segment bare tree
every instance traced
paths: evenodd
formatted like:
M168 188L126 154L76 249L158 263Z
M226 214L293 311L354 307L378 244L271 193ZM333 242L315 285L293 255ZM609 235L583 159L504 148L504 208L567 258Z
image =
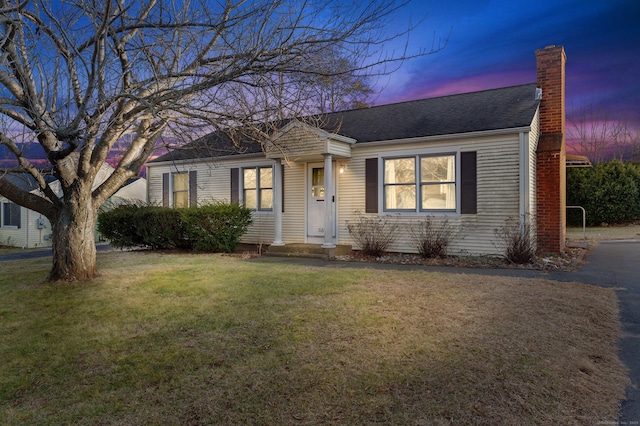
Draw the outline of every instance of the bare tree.
M638 137L640 129L635 129L630 125L630 121L621 116L615 117L605 108L596 106L595 102L591 101L579 106L569 118L570 125L567 132L569 141L578 153L587 157L591 162L595 164L612 159L617 159L622 161L635 159L640 148L640 141Z
M45 215L52 223L53 261L50 280L81 280L93 278L97 272L94 233L98 209L128 179L135 176L162 140L173 140L172 135L187 135L206 125L226 129L251 120L274 117L268 107L275 103L290 116L297 115L295 86L284 83L300 80L303 75L332 75L335 71L310 67L308 61L322 57L324 52L340 52L355 60L339 72L386 72L384 65L408 58L407 52L395 57L384 56L383 44L404 33L384 36L383 29L403 3L392 1L357 2L298 0L103 0L0 0L0 123L4 124L0 141L13 155L21 170L31 175L38 183L40 194L23 191L0 175L0 194L16 203ZM24 153L15 135L23 135L43 146L49 169L60 183L60 192L50 186L43 172ZM128 143L115 164L115 171L103 182L95 181L99 170L125 136ZM233 94L241 92L253 102L242 105Z

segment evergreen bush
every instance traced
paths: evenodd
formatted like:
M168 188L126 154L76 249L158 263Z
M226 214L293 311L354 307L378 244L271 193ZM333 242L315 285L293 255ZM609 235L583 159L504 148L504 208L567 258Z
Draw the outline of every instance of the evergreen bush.
M181 209L182 221L186 229L185 237L192 242L194 251L215 251L232 252L237 248L240 242L240 238L247 230L252 221L250 210L236 204L217 203L196 207Z
M580 206L585 208L587 225L616 224L629 222L640 219L640 169L637 164L629 163L623 163L617 160L598 164L591 168L571 168L567 170L567 205ZM580 211L570 209L567 214L567 224L577 226L582 226L582 216Z
M111 210L100 212L98 219L98 230L114 247L125 248L144 246L154 249L180 248L201 251L216 251L233 252L239 244L240 238L247 230L252 221L250 210L236 204L214 203L198 207L179 209L155 206L122 205Z

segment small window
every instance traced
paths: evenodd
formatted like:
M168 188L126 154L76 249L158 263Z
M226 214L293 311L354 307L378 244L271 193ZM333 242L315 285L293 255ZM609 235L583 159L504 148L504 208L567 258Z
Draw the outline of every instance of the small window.
M273 209L273 167L256 167L254 168L247 168L243 169L243 194L244 206L252 210L269 211Z
M19 228L21 224L20 221L21 217L20 206L14 203L8 202L4 202L2 205L2 227L15 227Z
M184 208L189 207L189 173L172 173L173 181L173 208Z
M455 211L457 207L456 196L456 186L455 155L441 155L437 156L418 156L384 159L384 211L405 211L409 212L428 211Z

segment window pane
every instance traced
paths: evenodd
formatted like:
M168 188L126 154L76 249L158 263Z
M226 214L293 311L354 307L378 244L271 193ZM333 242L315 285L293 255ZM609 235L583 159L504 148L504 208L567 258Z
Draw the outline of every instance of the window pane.
M385 209L407 209L416 210L416 189L415 185L391 185L385 187Z
M272 188L273 177L272 174L272 169L273 168L270 167L266 168L260 168L260 188Z
M421 182L451 182L455 181L455 156L442 156L440 157L425 157L421 158Z
M272 209L273 197L273 193L272 189L262 189L260 192L261 197L260 200L260 209Z
M312 186L324 186L324 168L313 168L312 173Z
M3 219L2 226L10 226L10 204L8 203L2 203L3 213L2 211Z
M245 189L252 189L257 187L256 184L257 184L256 179L256 169L244 169L244 175L243 184Z
M189 203L188 192L186 191L180 191L178 192L174 192L174 207L177 208L184 208L189 207Z
M384 182L385 184L394 183L415 183L415 158L403 158L401 159L397 159L385 160L385 177Z
M455 184L432 184L428 185L422 185L422 209L435 209L446 210L450 209L452 210L456 209L456 203Z
M3 213L3 221L2 226L11 226L20 227L20 206L14 203L8 202L6 203L2 203Z
M248 189L244 191L244 203L246 208L255 210L257 207L257 191L254 189Z
M173 176L173 190L176 191L188 191L188 174L186 173L174 173Z

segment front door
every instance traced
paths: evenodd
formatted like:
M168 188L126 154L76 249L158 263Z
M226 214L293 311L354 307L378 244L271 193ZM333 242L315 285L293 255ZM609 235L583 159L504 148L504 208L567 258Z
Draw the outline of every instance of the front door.
M325 200L324 181L324 163L308 163L307 202L307 241L314 243L322 243L324 239L325 203L329 202L333 211L333 217L335 218L335 195L332 200ZM334 219L333 234L335 238L336 227L335 226L336 221ZM336 194L335 173L334 174L334 188L333 193Z

